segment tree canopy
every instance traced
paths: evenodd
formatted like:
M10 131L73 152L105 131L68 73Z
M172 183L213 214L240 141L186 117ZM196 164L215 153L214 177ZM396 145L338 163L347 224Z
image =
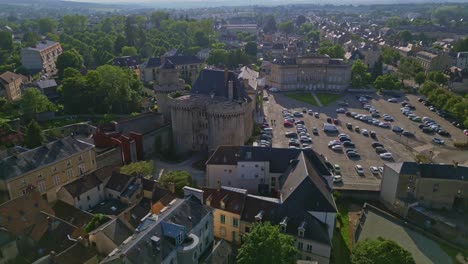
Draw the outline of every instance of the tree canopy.
M407 251L399 245L393 241L385 239L380 237L375 240L365 240L358 242L352 253L351 258L351 263L356 264L372 264L376 263L383 264L393 264L397 263L402 264L416 264L410 252Z
M263 18L263 31L266 33L273 33L277 31L277 25L275 17L272 15L268 15Z
M190 174L186 171L168 171L159 178L158 182L162 184L164 187L168 188L169 184L173 183L175 186L175 192L178 196L182 197L183 195L183 187L188 186L192 186L193 184L192 178Z
M63 78L64 70L68 68L72 68L78 70L82 69L83 63L83 58L76 50L72 49L64 52L58 56L57 60L56 65L58 72L58 76L61 80Z
M149 161L138 161L140 162L135 162L125 165L120 168L120 172L129 175L140 175L145 177L149 177L153 176L154 171L154 167L153 162Z
M318 50L317 50L319 54L325 54L331 57L331 58L335 58L344 59L345 51L340 45L336 44L337 45L333 45L328 41L324 41L320 43L320 46Z
M44 140L44 136L43 132L41 128L35 120L32 120L29 124L26 129L26 132L24 140L24 146L27 148L32 149L37 147L41 145Z
M56 106L44 95L36 88L28 88L23 92L22 97L20 101L20 108L26 120L30 120L35 118L35 114L47 111L56 111Z
M279 24L278 27L280 30L282 32L286 34L290 34L294 32L295 26L294 28L294 23L291 21L286 21Z
M243 243L240 248L237 257L237 264L249 264L253 263L262 264L291 264L296 263L297 250L294 245L294 238L288 235L281 233L278 226L273 226L268 222L264 223L258 223L254 225L250 232L243 236Z
M403 88L403 86L396 76L392 74L385 74L376 78L374 82L374 87L378 90L399 90Z
M351 86L354 88L361 88L366 86L370 83L371 74L367 72L368 68L362 61L358 59L358 60L354 61L352 66L351 81Z

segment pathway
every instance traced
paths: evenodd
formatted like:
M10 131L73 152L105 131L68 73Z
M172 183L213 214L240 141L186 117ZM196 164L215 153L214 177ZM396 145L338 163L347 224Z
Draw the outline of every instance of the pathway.
M323 106L321 102L317 96L315 92L311 92L312 97L313 96L319 107L322 107Z

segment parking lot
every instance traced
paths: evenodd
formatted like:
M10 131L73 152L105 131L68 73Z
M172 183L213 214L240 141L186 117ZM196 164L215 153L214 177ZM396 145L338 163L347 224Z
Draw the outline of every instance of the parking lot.
M381 114L388 114L394 118L392 125L399 126L414 134L414 137L406 137L396 133L388 128L384 128L357 120L352 117L336 113L336 109L342 107L337 104L343 101L349 104L344 110L362 114L370 114L361 105L354 94L344 95L340 100L325 107L314 107L303 102L288 98L280 93L271 93L264 105L268 123L275 119L277 124L273 126L274 136L272 142L273 147L289 147L289 139L285 137L285 133L289 131L297 132L295 127L289 128L284 127L282 110L285 108L293 112L305 109L320 113L318 118L305 113L303 118L294 118L298 120L304 120L308 132L312 138L312 148L319 153L324 155L332 164L340 164L343 183L337 184L336 188L375 190L379 188L381 175L371 173L370 166L381 167L387 162L414 161L417 154L424 153L435 162L446 163L458 162L462 164L468 162L468 152L453 148L453 140L464 142L466 138L461 130L453 126L448 122L421 104L416 96L410 95L399 98L397 103L386 102L389 97L384 97L374 94L369 101ZM413 112L421 117L427 116L435 120L442 128L450 133L452 137L442 137L437 135L429 135L422 132L418 127L419 123L410 120L400 112L401 103L405 99L417 108ZM336 140L339 133L347 134L360 154L360 158L349 159L343 151L332 151L328 146L329 141ZM339 120L338 133L326 134L322 128L328 117ZM393 159L382 159L375 151L371 144L375 141L383 144L385 149L393 155ZM376 132L376 140L354 131L355 126ZM445 145L435 144L431 141L433 137L444 138ZM356 173L355 168L357 164L363 166L365 173L361 176ZM318 136L311 134L314 126L320 131ZM347 129L346 123L352 123L353 130ZM383 121L381 117L376 119Z

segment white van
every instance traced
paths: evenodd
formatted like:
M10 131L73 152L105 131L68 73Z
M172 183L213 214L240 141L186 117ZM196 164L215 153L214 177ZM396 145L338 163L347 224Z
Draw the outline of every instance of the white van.
M338 130L336 126L331 124L325 123L324 122L323 127L324 132L338 132Z

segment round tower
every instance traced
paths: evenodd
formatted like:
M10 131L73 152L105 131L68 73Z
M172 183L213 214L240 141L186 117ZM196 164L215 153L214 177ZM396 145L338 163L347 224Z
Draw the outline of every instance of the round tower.
M179 80L179 73L174 64L168 59L163 57L161 60L161 65L159 69L158 79L158 83L154 87L155 92L158 105L158 111L163 114L165 122L171 122L171 113L170 106L168 102L170 99L168 96L169 94L174 92L183 90L183 85L180 85Z

